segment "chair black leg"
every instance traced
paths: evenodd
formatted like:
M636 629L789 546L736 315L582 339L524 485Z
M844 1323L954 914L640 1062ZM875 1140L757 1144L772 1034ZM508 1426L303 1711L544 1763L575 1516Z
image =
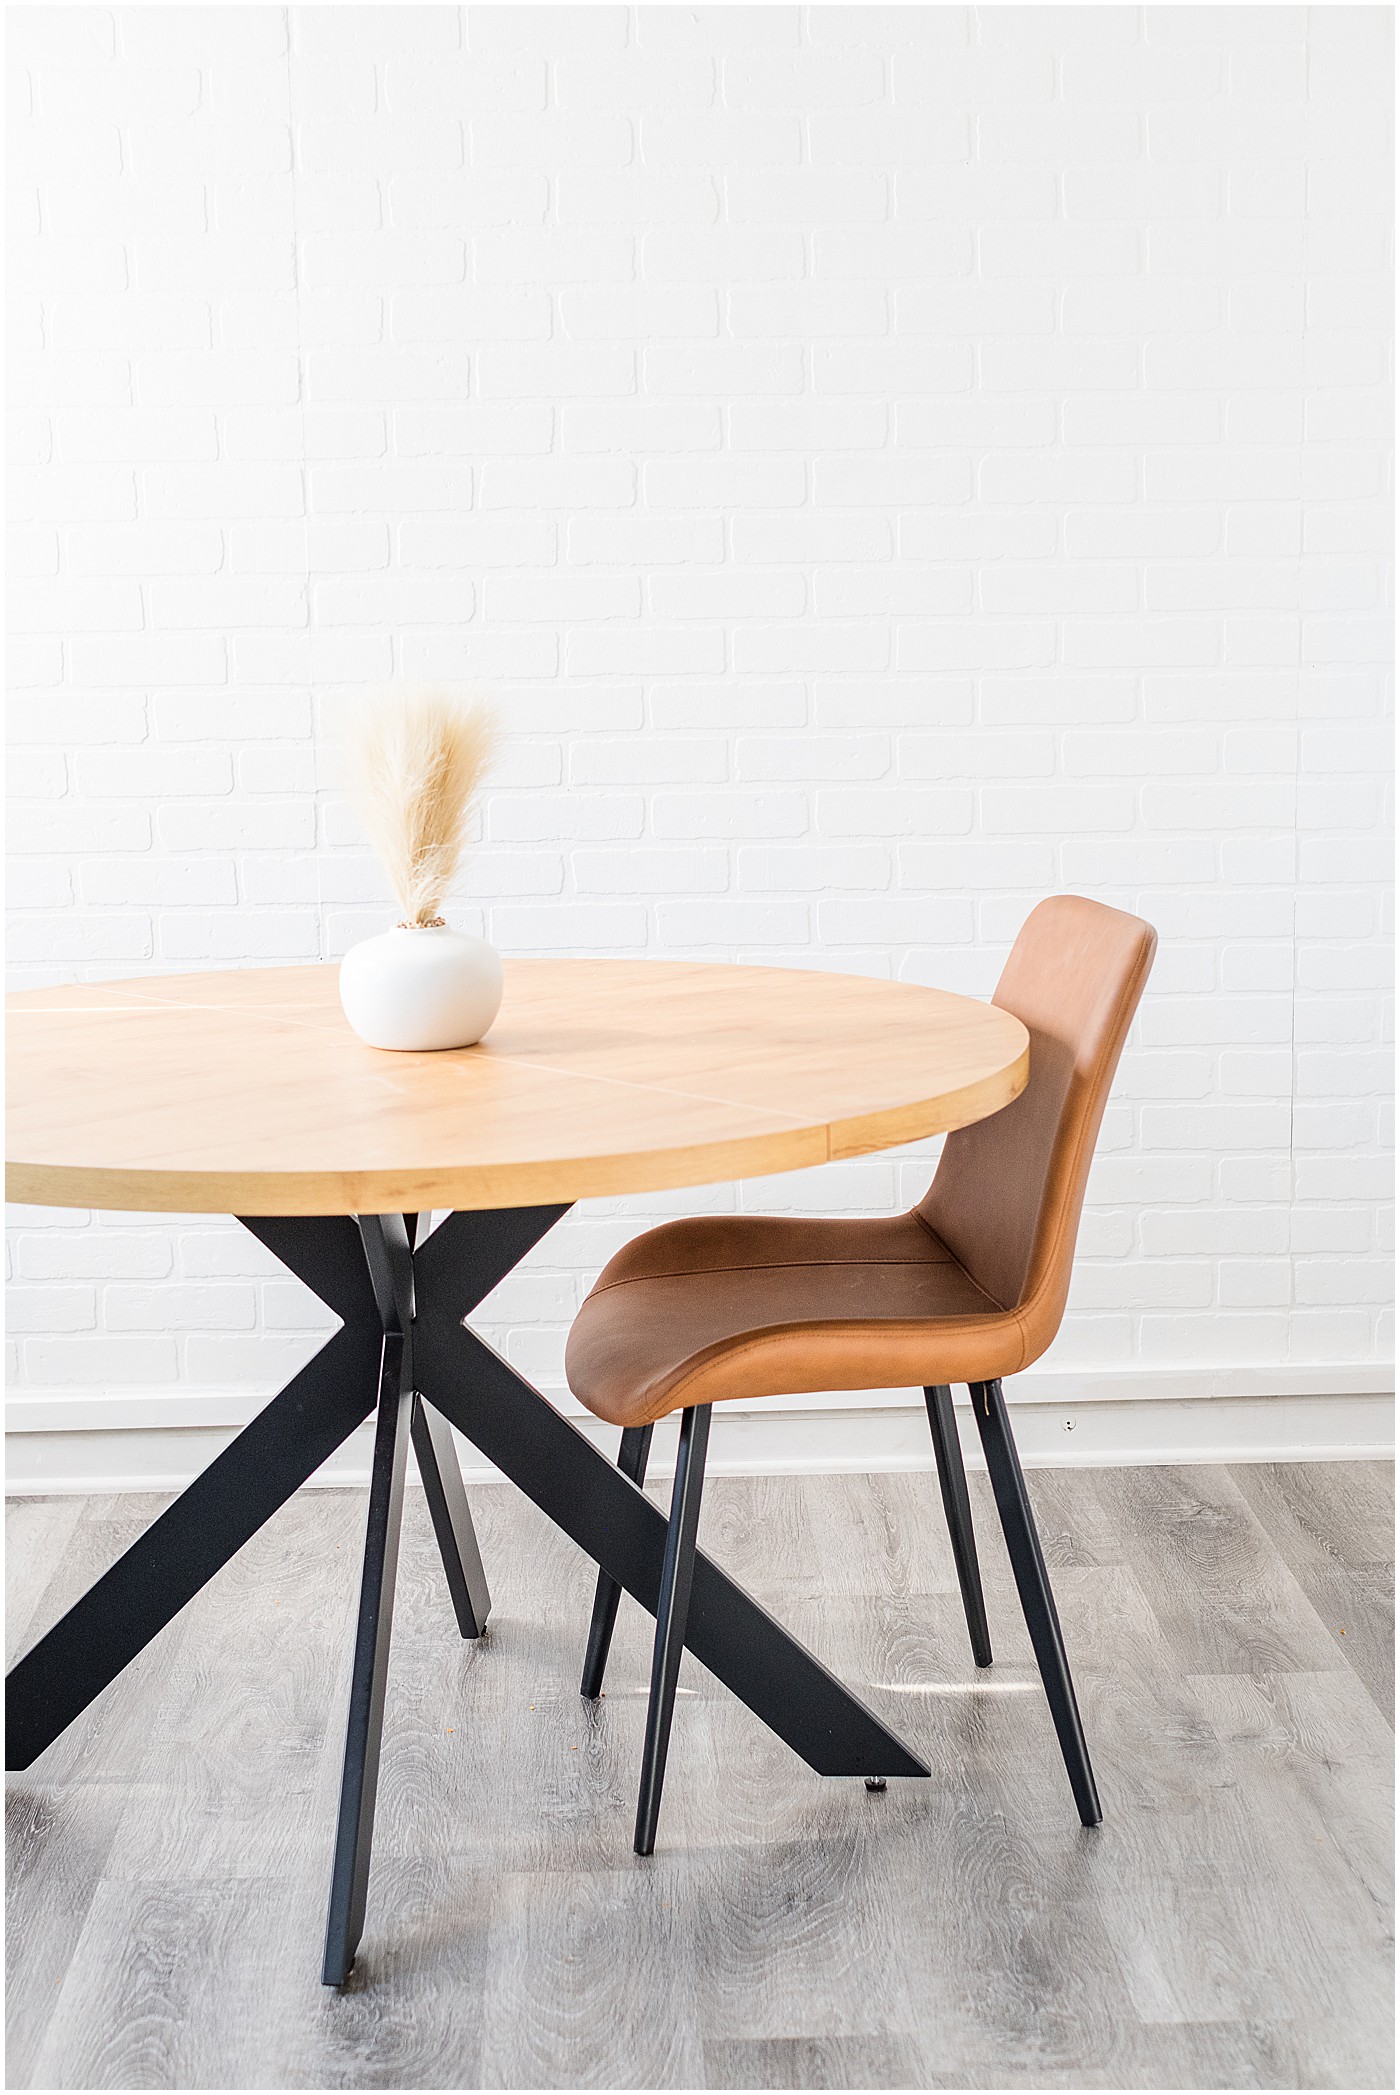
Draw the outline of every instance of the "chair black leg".
M604 1572L599 1572L580 1691L585 1699L596 1699L601 1693L621 1591L620 1586ZM654 1427L648 1425L623 1429L617 1465L618 1469L639 1487L644 1483Z
M1102 1813L1080 1718L1056 1607L999 1380L968 1385L1024 1614L1042 1678L1081 1822L1088 1828L1100 1824Z
M975 1664L981 1668L992 1664L992 1656L964 1466L950 1387L944 1384L924 1389L942 1496Z
M404 1339L398 1332L385 1333L381 1385L371 1476L365 1549L343 1773L323 1967L323 1984L341 1987L350 1976L363 1927L368 1882L405 1477L413 1397L403 1375Z
M687 1627L711 1407L701 1404L682 1413L678 1458L658 1601L656 1632L634 1844L637 1854L650 1855L654 1849L677 1682Z

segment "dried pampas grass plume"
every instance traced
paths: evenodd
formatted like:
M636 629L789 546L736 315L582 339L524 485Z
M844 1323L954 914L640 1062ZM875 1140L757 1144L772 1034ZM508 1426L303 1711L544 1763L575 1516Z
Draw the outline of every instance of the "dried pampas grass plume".
M496 744L495 724L486 706L441 692L386 692L363 705L346 737L347 794L389 879L408 927L428 927L441 922L440 907L461 861L471 803L482 781Z

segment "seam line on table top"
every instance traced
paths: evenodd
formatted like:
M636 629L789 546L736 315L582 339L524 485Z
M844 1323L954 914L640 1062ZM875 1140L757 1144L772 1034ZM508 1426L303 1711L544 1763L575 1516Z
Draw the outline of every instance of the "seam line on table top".
M830 1123L785 1113L780 1108L751 1105L745 1101L672 1085L614 1077L598 1073L564 1069L547 1062L497 1053L494 1059L516 1068L539 1070L548 1074L607 1084L620 1089L653 1093L660 1096L683 1098L755 1113L770 1113L789 1123L793 1130L820 1129L829 1136Z

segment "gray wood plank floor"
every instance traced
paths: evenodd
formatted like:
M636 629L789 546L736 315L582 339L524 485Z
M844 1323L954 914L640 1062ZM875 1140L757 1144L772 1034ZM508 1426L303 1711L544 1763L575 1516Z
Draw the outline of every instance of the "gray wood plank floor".
M471 1494L496 1603L487 1640L457 1640L421 1496L409 1494L367 1932L352 1987L328 1994L318 1974L363 1507L358 1493L303 1492L9 1791L8 2086L53 2088L1390 2088L1391 2030L1391 1476L1384 1464L1036 1472L1031 1477L1107 1816L1097 1833L1077 1825L983 1476L971 1478L997 1665L973 1669L932 1475L712 1480L701 1541L920 1748L935 1774L871 1797L858 1781L821 1781L687 1657L656 1856L640 1862L630 1850L650 1621L624 1599L605 1700L591 1709L576 1693L593 1573L581 1554L507 1485ZM164 1503L130 1497L11 1502L8 1533L10 1640L24 1649Z

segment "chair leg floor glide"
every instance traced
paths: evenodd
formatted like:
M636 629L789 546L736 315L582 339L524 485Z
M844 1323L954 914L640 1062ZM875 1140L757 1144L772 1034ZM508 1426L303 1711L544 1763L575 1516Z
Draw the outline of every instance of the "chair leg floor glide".
M635 1853L648 1857L654 1850L676 1690L689 1613L711 1408L706 1404L683 1410L670 1520L667 1533L656 1621L656 1631L634 1843Z
M999 1380L968 1385L1019 1596L1082 1825L1093 1828L1102 1822L1102 1812L1081 1721L1057 1611Z

